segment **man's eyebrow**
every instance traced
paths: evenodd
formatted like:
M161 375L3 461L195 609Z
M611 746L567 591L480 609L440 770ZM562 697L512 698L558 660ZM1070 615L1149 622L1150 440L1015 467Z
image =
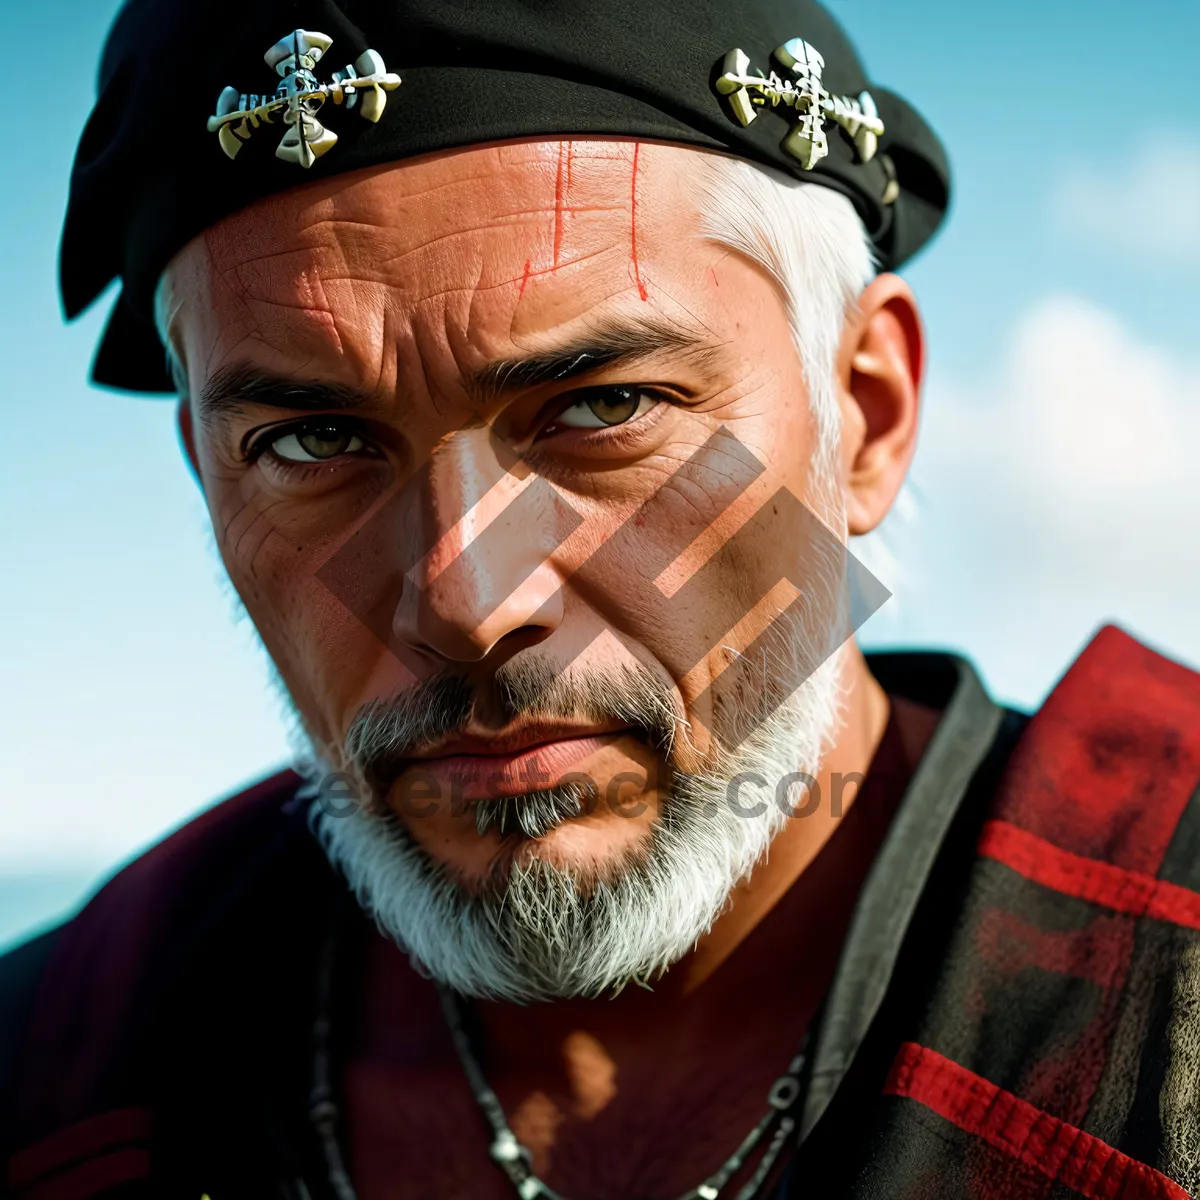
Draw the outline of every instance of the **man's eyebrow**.
M719 351L719 347L699 329L653 317L642 317L634 320L605 322L581 337L550 351L496 361L473 373L467 382L469 392L484 403L508 391L534 388L545 384L566 381L603 368L629 363L663 352L685 352L689 358L699 360L701 365Z
M360 409L372 404L371 398L358 390L340 384L291 380L245 365L233 365L217 370L206 383L199 398L199 417L206 423L214 423L251 405L285 409L319 411Z
M506 392L566 381L606 367L632 362L663 352L682 353L702 365L720 350L700 329L654 317L640 317L634 320L608 321L584 335L553 350L495 361L473 373L466 381L469 394L483 403ZM215 424L249 406L312 411L343 411L376 407L378 400L352 387L333 383L288 379L245 364L234 364L217 370L206 383L198 399L198 418L206 424Z

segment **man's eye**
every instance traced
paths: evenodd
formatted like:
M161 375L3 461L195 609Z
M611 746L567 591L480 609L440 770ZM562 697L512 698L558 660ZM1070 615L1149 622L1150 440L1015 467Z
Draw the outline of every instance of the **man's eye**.
M651 410L658 402L656 397L636 387L613 386L592 389L580 394L580 399L560 412L553 422L554 426L572 428L604 428L623 424Z
M351 429L338 424L327 423L310 423L286 433L270 442L270 448L277 457L288 462L307 463L327 461L342 455L361 451L364 447L363 439Z

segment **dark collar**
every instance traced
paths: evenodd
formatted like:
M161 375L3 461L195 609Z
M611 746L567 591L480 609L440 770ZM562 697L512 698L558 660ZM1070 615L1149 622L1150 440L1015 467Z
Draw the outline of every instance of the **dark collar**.
M954 655L918 653L869 654L867 663L885 691L942 711L941 719L901 801L883 845L864 883L813 1042L810 1082L801 1122L801 1139L807 1136L825 1111L853 1061L888 991L900 950L949 829L973 781L997 739L1006 711L991 700L970 663Z

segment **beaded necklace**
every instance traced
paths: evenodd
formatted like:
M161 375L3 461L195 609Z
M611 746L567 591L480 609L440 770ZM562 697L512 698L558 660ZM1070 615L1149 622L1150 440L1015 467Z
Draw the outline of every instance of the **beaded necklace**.
M760 1192L797 1124L796 1115L802 1099L809 1035L807 1031L799 1051L768 1091L766 1112L720 1167L677 1200L719 1200L729 1182L768 1135L770 1139L752 1175L730 1200L760 1200ZM499 1100L487 1082L471 1044L463 1017L463 1001L452 991L439 985L442 1008L455 1049L475 1098L491 1130L490 1157L510 1180L520 1200L565 1200L533 1172L531 1152L520 1143L508 1123ZM322 1148L330 1188L337 1200L358 1200L337 1137L338 1109L332 1082L330 1041L336 937L332 929L321 956L318 980L318 1001L313 1033L313 1082L309 1104L309 1119Z

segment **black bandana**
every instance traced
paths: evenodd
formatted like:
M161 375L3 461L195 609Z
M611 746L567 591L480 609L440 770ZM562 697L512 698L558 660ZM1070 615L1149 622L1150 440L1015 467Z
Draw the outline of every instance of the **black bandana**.
M587 0L268 0L232 6L204 0L130 0L115 23L103 56L98 99L77 151L61 248L61 285L67 317L75 317L117 276L124 284L93 366L96 382L139 391L172 391L152 319L153 290L168 259L201 230L259 198L315 179L434 151L504 139L595 134L659 140L726 151L833 188L851 198L871 235L882 267L893 268L915 253L934 233L949 203L949 167L936 136L904 100L868 81L852 47L831 16L811 0ZM328 86L323 105L310 100L314 120L336 134L337 144L304 167L275 153L287 129L281 112L225 134L233 159L211 125L223 88L237 88L236 112L271 100L282 80L263 55L284 38L305 52L293 29L323 34L329 48L296 64L311 72L304 87ZM801 117L791 99L801 80L777 51L795 39L819 53L818 83L841 113L823 122L828 152L808 168L782 142ZM384 110L377 121L363 118L369 89L336 91L339 80L365 76L372 64L403 81L383 94ZM863 92L885 130L867 150L852 137ZM744 51L749 88L728 80L734 50ZM743 115L753 99L756 116L745 125L737 116L740 91Z

